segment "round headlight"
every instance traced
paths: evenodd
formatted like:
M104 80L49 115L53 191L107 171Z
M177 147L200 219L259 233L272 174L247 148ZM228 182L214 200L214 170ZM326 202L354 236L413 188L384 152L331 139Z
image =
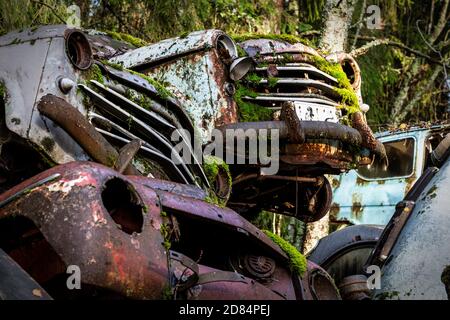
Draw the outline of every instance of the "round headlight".
M83 32L76 30L69 30L66 34L66 51L69 58L73 65L77 68L83 70L90 68L92 61L92 50L90 46L89 42Z
M230 64L232 60L236 59L238 56L237 48L233 40L228 36L224 34L221 34L217 39L216 43L216 47L219 53L220 57L223 63Z

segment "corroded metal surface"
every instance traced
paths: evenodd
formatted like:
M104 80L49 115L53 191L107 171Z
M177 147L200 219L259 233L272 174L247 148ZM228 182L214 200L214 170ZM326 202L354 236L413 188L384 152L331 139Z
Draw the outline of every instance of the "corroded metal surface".
M63 128L74 140L78 142L89 155L96 161L107 166L114 167L119 156L119 154L113 146L99 133L95 129L83 115L64 100L50 94L43 97L38 104L38 109L40 113L46 116ZM133 167L126 164L124 168L130 174L135 174L139 173Z
M299 149L302 141L302 136L298 130L299 125L298 118L301 113L303 117L309 116L307 120L316 120L321 119L323 123L336 122L335 115L328 112L339 114L336 118L340 121L345 115L346 110L340 111L339 106L343 104L338 89L338 80L318 69L318 59L332 63L340 63L353 78L352 86L361 106L362 102L360 93L361 77L360 70L355 60L345 53L323 57L314 49L299 43L291 45L283 41L263 39L245 41L239 44L247 53L255 59L256 67L253 72L253 78L248 77L243 80L243 84L254 91L254 96L245 96L244 99L267 109L281 110L281 119L286 121L291 135L291 141L298 139ZM367 149L381 158L385 158L384 148L374 137L361 112L357 112L351 115L353 122L352 127L359 132L361 140L360 147ZM348 170L350 166L356 164L360 161L364 164L368 162L366 151L353 149L350 157L344 157L337 161L332 156L329 160L325 159L332 154L324 149L320 157L329 163L334 163L333 167ZM343 148L339 153L345 152L348 141L343 141L341 137L335 137L333 141L328 141L335 148ZM315 163L321 146L316 146L316 154L312 155L310 163ZM317 132L324 130L316 122ZM310 110L300 113L301 108ZM342 145L338 145L337 141L342 141ZM326 113L327 120L322 120ZM308 153L303 156L308 160ZM288 109L287 104L291 105Z
M195 191L181 185L171 184L144 177L126 177L106 167L93 163L74 163L55 167L20 184L0 196L0 229L14 216L17 230L21 230L23 221L17 217L27 218L35 226L28 231L33 237L20 233L15 236L23 237L20 243L8 238L7 253L13 258L32 276L52 293L61 294L52 287L68 265L80 266L82 285L94 286L121 296L138 299L161 299L167 289L172 292L175 288L179 298L197 299L299 299L306 297L294 286L286 254L262 232L230 209L220 208L189 196ZM227 252L211 252L211 245L221 247L226 233L230 242L239 241L240 250L252 250L275 260L277 265L273 275L278 281L264 281L230 271L228 263L208 265L212 255L237 254L234 250ZM206 243L200 242L203 235L194 230L196 236L189 235L190 228L200 227L206 223L210 228L203 229L206 234L212 232L219 236ZM172 258L204 248L204 257L197 265L188 258ZM30 262L38 254L48 260L45 270ZM182 290L185 279L179 278L183 274L196 280ZM303 291L311 298L321 298L308 292L314 288L307 285ZM172 242L171 251L162 244ZM34 244L34 251L27 251L30 244ZM172 236L177 229L178 240ZM186 263L192 271L186 273Z
M80 161L96 159L92 152L102 152L95 147L87 153L81 138L76 140L67 131L39 112L38 105L45 95L51 95L71 105L72 113L76 111L91 122L99 133L105 138L114 149L118 150L131 141L137 138L144 142L133 161L144 175L153 174L180 182L203 185L208 187L209 183L200 165L201 160L195 157L192 165L176 164L171 159L172 142L168 141L174 129L186 129L193 136L195 131L191 119L178 100L169 94L162 95L161 88L156 88L154 83L137 74L124 70L120 67L105 65L94 59L103 59L125 53L132 49L129 45L112 39L105 34L96 32L91 30L83 34L82 30L71 29L63 25L41 27L7 35L0 37L0 82L4 84L7 99L5 99L5 122L8 130L17 134L16 138L21 144L25 141L50 164L61 164L76 160ZM104 156L101 162L110 165ZM58 121L62 123L64 116ZM194 140L189 141L193 146ZM14 56L14 60L7 59ZM159 168L157 173L154 167Z
M388 158L391 157L391 163L384 169L376 163L369 168L358 169L338 176L329 177L333 188L334 197L331 209L332 221L337 223L364 224L375 224L386 225L395 210L395 206L407 193L414 185L417 180L425 171L427 167L431 165L430 153L449 130L449 125L438 125L427 128L412 128L408 130L388 131L375 134L379 143L384 143L392 154L388 153ZM389 145L402 146L408 139L414 139L414 145L410 155L400 157L395 154L396 148L389 147ZM400 175L397 171L410 166L410 172L402 172ZM375 176L367 176L374 170L379 174Z
M150 75L167 84L180 100L193 121L193 125L198 129L197 136L204 143L208 142L212 128L217 126L238 121L236 105L232 97L234 86L229 76L229 68L231 63L237 56L237 51L234 43L226 34L219 30L206 30L191 33L186 36L164 40L154 44L137 49L133 51L111 59L112 62L119 63L127 67Z

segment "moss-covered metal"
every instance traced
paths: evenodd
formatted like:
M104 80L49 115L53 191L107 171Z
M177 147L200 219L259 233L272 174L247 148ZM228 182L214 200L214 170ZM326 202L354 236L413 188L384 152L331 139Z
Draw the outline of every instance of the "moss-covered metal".
M291 44L300 43L302 43L309 46L312 46L312 43L307 39L291 34L271 34L249 33L245 33L243 34L238 34L232 35L233 40L237 42L241 42L249 40L258 39L268 39L278 41L284 41Z
M207 198L204 200L210 203L223 207L225 206L231 192L232 180L231 174L227 163L223 159L213 156L209 155L204 157L203 164L203 169L209 181L210 185L214 186L219 174L224 174L228 177L226 183L227 183L229 190L227 197L219 197L214 190L210 189Z
M304 255L301 254L295 247L285 240L279 236L267 230L262 231L275 243L286 253L290 260L290 266L291 270L300 276L303 276L307 269L307 261Z
M236 90L234 95L234 99L238 107L238 111L239 119L242 122L265 121L271 120L272 118L273 111L267 108L262 107L256 104L250 102L244 101L244 97L249 97L254 98L258 95L253 91L245 86L238 80L236 83Z
M116 40L126 42L132 45L137 48L144 46L148 44L147 42L139 38L129 35L129 34L111 31L110 31L105 32L112 38Z
M131 73L139 76L146 80L147 82L153 86L154 86L157 91L159 96L163 99L166 99L170 97L173 97L173 94L160 82L146 75L132 70L126 69L125 70Z
M320 70L330 75L336 79L339 87L335 88L335 92L342 98L341 102L343 103L342 108L346 110L348 115L360 111L359 101L357 96L346 74L342 68L341 64L335 63L330 62L324 58L317 56L311 56L312 59L316 67Z
M100 67L96 64L92 64L90 68L86 71L84 73L84 79L88 81L90 80L94 80L102 84L104 84L105 80L105 78L101 71Z

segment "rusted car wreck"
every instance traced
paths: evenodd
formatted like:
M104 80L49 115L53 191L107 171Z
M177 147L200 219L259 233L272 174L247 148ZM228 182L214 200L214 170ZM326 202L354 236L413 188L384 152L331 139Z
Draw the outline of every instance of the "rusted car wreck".
M70 29L65 26L47 26L13 33L0 37L1 131L0 268L18 280L0 288L3 298L123 297L141 299L339 299L339 293L329 275L317 265L288 250L281 240L256 228L242 216L263 209L296 217L305 221L317 221L327 212L331 203L331 189L323 174L340 172L373 161L374 156L385 161L385 153L365 122L359 90L360 74L356 62L347 55L324 57L308 46L269 40L251 40L240 43L241 51L230 37L218 30L208 30L138 48L100 32ZM194 152L196 140L204 147L210 144L210 133L215 128L220 130L233 129L278 130L280 170L274 175L262 175L263 163L219 165L213 170ZM174 142L169 139L174 130L184 130L180 137L189 146L192 162L185 163L173 155ZM80 266L83 286L80 291L65 288L66 268L71 265ZM245 140L249 137L237 135L232 139Z

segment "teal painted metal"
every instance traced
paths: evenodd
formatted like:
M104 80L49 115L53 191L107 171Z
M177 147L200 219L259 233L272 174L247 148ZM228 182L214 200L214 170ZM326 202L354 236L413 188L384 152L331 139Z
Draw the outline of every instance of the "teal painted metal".
M376 134L377 138L384 144L391 159L390 164L385 172L378 171L380 176L376 177L376 165L369 168L360 168L338 176L330 176L333 192L333 202L330 212L331 220L340 224L372 224L383 225L387 224L394 212L396 204L403 199L406 193L420 176L428 164L428 158L431 151L450 129L450 125L439 125L428 128L413 128L406 131L388 131ZM399 147L405 148L400 152Z

